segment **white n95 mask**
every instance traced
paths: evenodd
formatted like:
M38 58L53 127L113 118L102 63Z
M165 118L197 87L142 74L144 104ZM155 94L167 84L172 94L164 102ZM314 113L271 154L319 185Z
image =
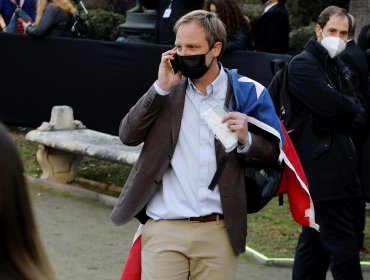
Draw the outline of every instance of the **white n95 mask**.
M332 36L325 37L326 36L322 33L324 37L323 40L321 41L321 45L327 50L331 58L333 58L337 56L345 50L346 46L346 42L341 39L337 37L330 37Z

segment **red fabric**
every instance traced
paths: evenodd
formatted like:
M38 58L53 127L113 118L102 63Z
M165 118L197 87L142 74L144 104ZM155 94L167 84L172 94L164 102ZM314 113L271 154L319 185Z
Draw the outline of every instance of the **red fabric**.
M19 19L18 18L17 23L16 33L21 33L21 34L25 33L25 31L23 27L22 21ZM31 22L31 20L27 19L23 19L24 22Z
M141 278L141 234L135 241L131 248L130 252L121 277L120 280L140 280Z
M282 176L282 180L278 194L287 193L291 212L293 217L296 222L302 225L307 226L313 225L315 221L310 221L309 217L306 214L306 210L311 208L311 199L308 190L308 183L302 165L288 134L283 125L282 127L286 140L283 149L286 157L285 161L286 165L283 172ZM289 167L289 161L292 164Z

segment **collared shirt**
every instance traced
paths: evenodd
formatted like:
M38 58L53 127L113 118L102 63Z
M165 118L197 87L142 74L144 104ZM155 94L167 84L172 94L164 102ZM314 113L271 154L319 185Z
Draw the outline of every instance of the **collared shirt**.
M222 67L217 78L206 88L207 96L203 96L189 78L185 99L184 109L178 141L171 162L171 166L165 173L162 179L162 184L147 206L146 212L148 216L155 220L164 219L178 219L190 217L206 216L212 213L218 213L223 214L222 210L218 185L213 192L208 187L217 169L215 149L215 136L200 116L205 111L217 105L224 107L227 88L227 75ZM160 90L158 86L154 84L155 88L159 94L166 94L166 92Z

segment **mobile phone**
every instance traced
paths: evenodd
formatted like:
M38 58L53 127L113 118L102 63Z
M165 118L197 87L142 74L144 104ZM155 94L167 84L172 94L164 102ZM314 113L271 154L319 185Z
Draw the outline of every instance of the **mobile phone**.
M168 63L171 70L173 74L176 74L179 70L179 65L178 58L177 54L175 54L173 55L174 59L172 60L168 60Z

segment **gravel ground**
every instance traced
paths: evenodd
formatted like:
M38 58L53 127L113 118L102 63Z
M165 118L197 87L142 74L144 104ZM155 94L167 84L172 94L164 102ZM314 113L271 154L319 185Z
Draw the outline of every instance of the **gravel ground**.
M138 224L135 220L122 227L116 227L110 220L111 207L86 197L83 193L71 194L65 190L70 190L68 185L56 184L51 184L47 187L37 187L31 183L30 192L36 218L44 245L58 280L119 280L126 259L131 245L132 240ZM268 266L257 262L249 256L242 255L240 259L236 275L236 280L246 279L251 280L286 280L291 279L291 267L284 267ZM366 271L363 279L370 279L370 272ZM327 280L333 279L329 272Z

